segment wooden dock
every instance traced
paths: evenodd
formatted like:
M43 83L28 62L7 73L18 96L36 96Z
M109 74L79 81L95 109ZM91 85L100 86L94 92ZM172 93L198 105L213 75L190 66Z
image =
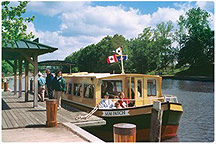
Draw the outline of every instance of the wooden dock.
M25 103L25 97L24 93L22 93L22 97L20 98L12 93L10 92L2 92L2 129L20 128L29 127L34 127L41 126L46 124L46 102L38 102L39 106L37 108L33 108L33 95L29 95L29 101ZM81 115L79 114L84 115L88 113L84 112L83 112L77 109L69 107L63 104L63 108L59 110L58 109L57 118L58 123L66 123L70 122L70 123L78 125L80 127L85 126L102 125L106 124L105 120L102 119L93 115L93 116L86 120L75 120L76 116Z

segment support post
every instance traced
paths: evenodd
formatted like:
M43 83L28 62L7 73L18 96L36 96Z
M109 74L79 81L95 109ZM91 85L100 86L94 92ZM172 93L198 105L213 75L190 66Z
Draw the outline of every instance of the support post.
M154 101L151 115L151 119L150 134L150 141L153 142L160 142L161 140L161 135L162 119L163 111L161 109L161 102L159 101Z
M19 62L19 99L22 95L22 59L20 59Z
M14 95L18 94L17 93L17 59L15 59L14 62Z
M28 100L28 93L29 79L28 73L29 69L29 64L28 60L25 60L25 102L29 101Z
M71 64L70 66L70 75L71 73Z
M38 61L37 63L38 59L38 56L36 55L35 54L33 59L34 61L34 99L33 106L34 108L38 106L37 95L38 97Z

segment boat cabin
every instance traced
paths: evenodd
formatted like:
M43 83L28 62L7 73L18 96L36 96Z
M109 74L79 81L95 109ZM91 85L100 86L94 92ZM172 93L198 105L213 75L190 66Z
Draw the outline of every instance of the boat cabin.
M104 95L109 94L109 98L114 101L118 100L118 96L120 92L124 92L125 98L133 102L133 106L132 104L131 107L136 107L140 106L153 104L153 100L163 100L161 89L161 77L157 75L130 74L121 74L99 73L94 73L80 72L82 73L63 74L67 84L67 90L62 99L65 100L88 106L93 107L100 103L101 100L104 99ZM128 104L127 102L127 106L130 107Z

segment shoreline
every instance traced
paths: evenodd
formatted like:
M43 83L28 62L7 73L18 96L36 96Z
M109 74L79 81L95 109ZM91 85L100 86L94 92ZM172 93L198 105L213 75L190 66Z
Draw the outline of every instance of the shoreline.
M168 75L159 75L164 79L170 79L181 80L185 80L198 81L213 82L214 82L214 77L200 76L182 76Z

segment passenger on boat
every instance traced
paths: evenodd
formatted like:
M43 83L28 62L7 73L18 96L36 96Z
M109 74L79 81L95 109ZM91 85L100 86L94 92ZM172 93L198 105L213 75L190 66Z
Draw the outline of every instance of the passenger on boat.
M122 109L122 107L121 107L119 102L118 101L115 103L115 107L114 108L118 109Z
M107 81L107 82L106 90L104 90L110 94L113 94L113 84L109 81Z
M120 92L119 98L118 102L122 108L126 108L127 107L127 103L128 103L130 102L126 99L128 98L125 98L124 92Z
M104 95L104 100L103 98L99 104L99 108L106 108L110 109L114 107L114 104L112 100L110 98L109 100L109 95L108 94Z

